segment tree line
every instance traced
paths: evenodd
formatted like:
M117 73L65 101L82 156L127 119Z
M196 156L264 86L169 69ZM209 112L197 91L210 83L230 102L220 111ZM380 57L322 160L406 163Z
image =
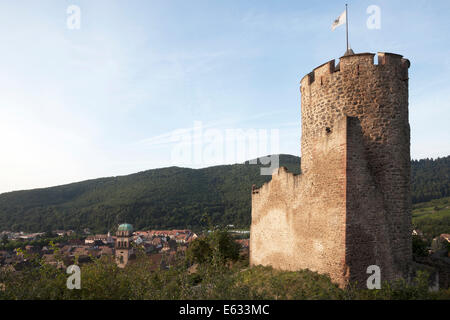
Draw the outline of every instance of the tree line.
M251 188L253 184L260 186L272 178L260 174L261 163L253 164L245 163L241 164L227 165L196 169L172 167L150 170L125 176L96 179L56 187L0 194L0 229L4 230L38 232L59 229L80 231L88 227L94 232L106 232L113 229L118 223L127 222L132 224L138 229L189 228L195 230L202 228L201 220L204 215L208 216L214 225L225 225L232 224L239 228L249 228L251 219ZM412 160L412 201L416 203L449 196L450 156L445 158ZM288 155L280 155L280 164L296 174L300 173L300 157Z

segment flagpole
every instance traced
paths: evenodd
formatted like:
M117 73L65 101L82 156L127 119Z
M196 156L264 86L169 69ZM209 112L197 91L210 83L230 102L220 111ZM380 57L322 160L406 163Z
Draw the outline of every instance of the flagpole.
M347 51L346 51L347 53L349 49L348 38L348 14L347 3L346 6L346 39Z

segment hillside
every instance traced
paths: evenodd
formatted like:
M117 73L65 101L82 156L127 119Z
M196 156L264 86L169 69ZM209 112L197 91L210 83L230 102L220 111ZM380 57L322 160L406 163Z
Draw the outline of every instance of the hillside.
M444 197L446 198L437 199L427 202L415 204L413 207L413 226L423 232L423 233L429 240L443 233L450 233L450 197Z
M237 164L195 169L172 167L150 170L125 176L97 179L56 187L8 193L0 195L0 230L7 229L32 231L62 229L80 229L86 227L99 231L105 231L120 222L126 221L134 224L136 228L150 227L155 228L173 227L178 228L199 228L202 216L207 213L214 223L232 223L238 226L248 226L250 222L250 193L252 183L259 185L269 180L271 176L260 176L259 165ZM279 162L294 172L299 170L299 157L282 155Z
M450 196L450 156L440 158L434 160L432 159L412 160L412 199L413 203L423 202L444 197Z
M95 179L56 187L0 194L0 230L44 231L58 229L72 229L79 230L87 226L97 232L104 232L121 222L126 221L134 224L136 228L199 228L202 224L202 218L206 213L214 224L233 224L240 227L248 227L250 223L250 192L252 184L260 185L269 180L271 176L260 176L259 166L261 165L240 164L216 166L202 169L195 169L172 167L150 170L125 176ZM450 156L434 160L412 161L413 201L415 202L450 196ZM289 155L280 155L280 165L285 166L292 172L299 173L300 158Z

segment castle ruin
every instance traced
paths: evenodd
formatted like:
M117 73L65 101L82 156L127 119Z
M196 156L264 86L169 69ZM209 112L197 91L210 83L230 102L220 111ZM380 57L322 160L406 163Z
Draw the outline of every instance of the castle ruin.
M270 265L277 269L290 270L308 269L329 275L333 281L343 286L354 280L365 285L368 276L367 267L374 264L381 268L381 281L390 281L406 275L412 258L411 228L410 167L410 129L408 119L408 69L411 63L400 55L389 53L378 53L378 64L374 63L374 53L361 53L342 56L337 66L334 59L316 68L302 79L300 84L302 126L301 149L301 175L294 175L282 167L274 171L270 182L252 190L252 216L250 246L250 264L255 265Z

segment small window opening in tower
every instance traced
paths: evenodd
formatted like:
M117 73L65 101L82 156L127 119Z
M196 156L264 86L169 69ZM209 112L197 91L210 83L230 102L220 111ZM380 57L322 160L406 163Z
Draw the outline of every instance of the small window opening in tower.
M331 133L331 131L330 127L326 127L326 131L327 133Z

